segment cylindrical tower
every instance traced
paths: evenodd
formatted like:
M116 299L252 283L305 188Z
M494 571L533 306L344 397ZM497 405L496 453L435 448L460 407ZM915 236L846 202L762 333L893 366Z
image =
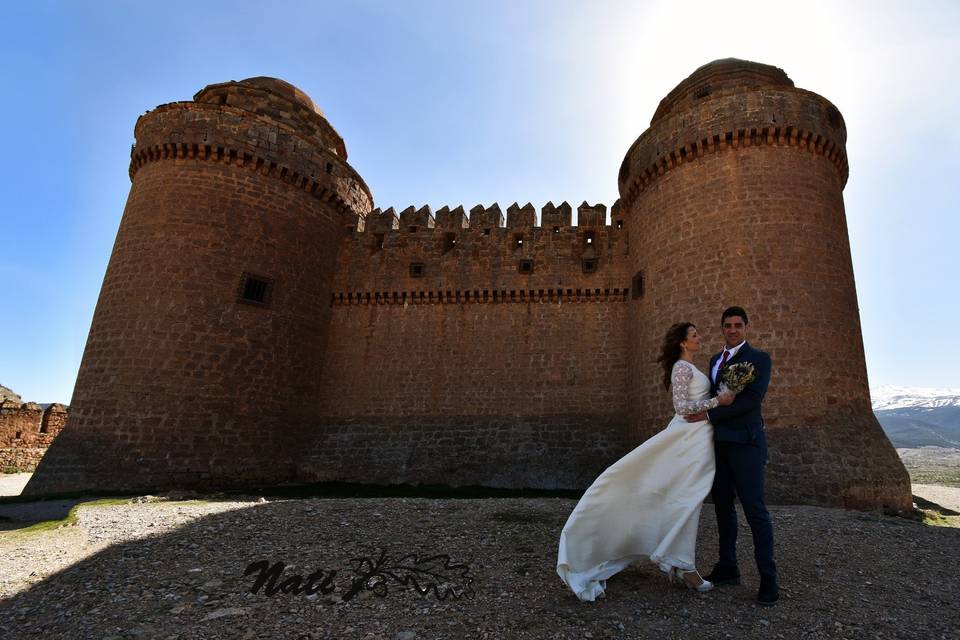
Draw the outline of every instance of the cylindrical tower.
M845 123L839 111L823 97L799 88L777 67L726 58L698 68L662 100L648 128L630 148L620 170L619 187L628 230L636 296L631 306L629 324L633 337L630 363L633 422L638 442L664 426L672 410L655 361L662 336L672 322L688 320L697 324L706 346L697 364L705 371L709 354L721 350L720 315L725 306L740 305L748 311L751 326L750 343L772 355L773 375L763 408L770 447L769 492L772 501L809 503L862 508L912 506L909 477L871 409L842 192L848 176Z
M130 169L132 185L95 312L72 401L69 422L42 461L24 493L37 494L95 490L133 490L254 485L295 479L296 456L321 398L320 375L330 313L331 284L338 241L345 225L370 211L373 197L358 174L349 166L343 141L306 94L282 80L262 77L207 86L191 101L162 105L138 119Z

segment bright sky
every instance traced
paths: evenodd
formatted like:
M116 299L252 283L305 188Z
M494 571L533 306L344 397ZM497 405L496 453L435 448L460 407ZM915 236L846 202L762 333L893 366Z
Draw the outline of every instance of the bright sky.
M45 2L5 3L0 56L3 84L0 112L8 148L0 157L2 312L0 316L0 382L32 402L69 402L100 287L130 185L127 170L136 117L159 104L187 99L207 84L261 75L281 77L310 94L345 140L350 162L369 183L378 206L462 205L560 202L612 204L617 197L616 173L628 147L647 126L661 97L699 66L717 58L736 57L780 66L798 86L821 94L838 106L847 121L850 179L844 192L871 388L881 385L960 387L960 347L952 331L960 314L960 215L960 130L955 122L960 112L960 2L611 2L595 1L359 2Z

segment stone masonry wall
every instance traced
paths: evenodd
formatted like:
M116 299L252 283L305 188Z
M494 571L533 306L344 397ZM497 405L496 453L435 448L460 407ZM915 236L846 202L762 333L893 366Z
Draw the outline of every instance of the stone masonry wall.
M792 148L754 147L715 154L667 173L640 199L635 213L646 222L643 257L636 266L645 273L646 293L631 312L633 327L665 326L684 319L696 323L705 340L697 365L706 372L709 356L724 347L719 327L721 310L730 305L742 305L750 315L749 343L770 353L774 369L763 412L767 427L771 460L768 479L773 499L782 502L816 502L857 506L879 501L894 507L903 502L902 489L909 493L908 477L898 475L902 466L871 411L850 261L836 169L821 158ZM645 355L657 349L661 336L648 332L636 343L635 392L637 406L656 409L639 412L636 424L642 439L662 427L654 417L667 401L652 378L658 370ZM753 223L749 232L741 234L729 220L748 216Z
M775 370L764 409L771 447L770 492L773 500L865 508L910 508L909 477L871 412L842 193L848 172L844 118L828 100L795 86L780 68L723 59L699 68L663 99L648 129L630 146L617 177L621 199L610 208L582 203L576 227L569 204L501 207L374 209L371 191L346 160L346 145L306 94L282 80L262 77L207 86L190 101L165 104L139 118L129 171L133 182L84 353L68 426L51 447L24 493L241 486L282 482L335 480L584 489L606 465L665 426L674 412L655 363L661 337L672 322L692 320L707 339L698 366L723 344L717 328L722 308L737 303L751 312L752 343L770 352ZM244 272L271 281L271 303L253 307L237 299Z
M172 477L181 485L202 486L240 477L250 482L274 482L292 479L294 444L306 426L306 409L317 396L324 336L320 323L330 314L329 291L337 226L329 234L331 213L314 197L243 167L186 159L150 163L138 171L103 285L74 393L71 423L40 466L36 482L70 482L105 489L125 490L161 486ZM238 302L244 272L266 277L274 281L269 307ZM283 251L274 251L277 236L286 238ZM57 473L42 473L45 465L58 465ZM316 273L312 280L300 277L304 272Z
M31 402L24 403L8 400L0 403L0 471L32 471L65 425L69 409L62 404L54 403L43 409L39 404Z
M324 383L329 392L322 400L317 436L299 470L303 480L348 480L361 482L578 488L589 484L596 474L632 447L626 436L626 300L620 295L610 297L528 301L435 301L426 303L335 305L324 367Z
M333 289L333 314L323 372L324 387L317 436L300 468L300 479L576 488L589 484L598 472L631 447L626 435L626 314L630 284L624 269L628 250L625 230L616 208L608 225L606 206L582 204L578 209L578 226L571 226L572 207L547 203L538 220L532 205L508 207L506 218L498 206L438 210L375 211L366 218L363 232L353 228L341 243Z
M349 303L351 295L412 293L448 291L465 299L468 294L492 297L497 291L524 297L558 295L596 296L597 288L606 296L611 290L629 287L626 258L628 254L627 234L616 205L608 218L607 206L582 204L578 208L578 225L571 226L572 208L566 202L554 207L550 202L542 208L539 223L532 205L508 207L506 219L497 203L487 208L477 204L467 215L463 207L439 209L435 216L429 207L405 209L398 217L392 208L382 213L379 208L366 217L364 232L350 230L340 246L333 288L335 297ZM411 266L422 265L422 275L414 275ZM592 272L586 261L595 261Z
M303 438L316 413L336 251L346 213L363 216L370 208L369 190L349 165L333 128L317 126L319 115L283 81L260 78L246 84L243 92L199 92L198 102L165 104L139 118L130 168L132 185L91 327L75 389L70 424L45 457L24 493L35 494L85 490L151 490L168 487L247 486L293 480ZM269 295L256 305L242 299L246 274L268 284Z
M910 508L909 476L872 414L842 194L846 176L843 121L830 103L815 94L785 85L740 87L697 93L697 72L678 88L628 154L620 177L631 244L632 269L644 275L645 295L631 308L629 325L637 337L631 357L633 424L642 439L661 428L655 417L665 400L653 380L658 369L646 355L656 350L666 326L687 319L697 324L706 346L697 363L705 372L709 356L724 346L719 327L721 310L730 305L744 306L750 316L750 343L772 355L773 375L763 409L770 447L769 487L774 501L818 503L860 508L881 505L894 508Z

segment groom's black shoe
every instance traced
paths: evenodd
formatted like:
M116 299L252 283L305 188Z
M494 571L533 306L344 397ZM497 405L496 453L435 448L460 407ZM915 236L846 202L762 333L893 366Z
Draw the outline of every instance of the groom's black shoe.
M757 598L758 604L768 606L775 604L778 600L779 596L779 592L776 577L768 575L761 574L761 580Z
M736 566L732 567L727 566L716 563L711 573L703 578L715 585L741 585L740 572Z

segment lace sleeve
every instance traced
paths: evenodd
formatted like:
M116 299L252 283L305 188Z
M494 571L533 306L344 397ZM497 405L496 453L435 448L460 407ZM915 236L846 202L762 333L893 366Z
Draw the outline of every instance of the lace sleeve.
M689 399L689 385L693 378L693 371L691 367L685 364L679 364L679 366L675 365L671 376L672 398L676 413L680 415L691 415L717 407L720 401L715 397L696 401Z

